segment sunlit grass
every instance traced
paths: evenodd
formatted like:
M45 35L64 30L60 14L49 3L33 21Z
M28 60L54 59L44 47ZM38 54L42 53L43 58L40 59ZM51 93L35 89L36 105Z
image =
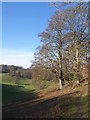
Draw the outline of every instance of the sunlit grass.
M79 116L79 113L82 115L83 118L87 118L88 117L88 96L86 91L87 91L87 86L82 85L82 86L79 86L78 87L72 90L72 89L69 88L68 89L70 89L70 91L68 92L67 89L65 88L62 90L55 93L55 96L54 97L56 96L56 94L60 94L61 95L61 97L60 97L60 101L59 101L59 98L56 100L56 103L58 103L56 104L56 108L55 111L54 111L54 106L52 106L53 109L52 110L51 112L53 112L53 111L56 113L56 116L58 116L58 117L62 117L62 118L74 118ZM24 98L25 99L26 96L29 95L30 97L31 93L37 93L38 90L37 89L35 89L35 87L33 86L33 84L32 84L32 80L29 79L22 78L19 80L19 85L15 84L14 81L12 81L12 79L13 77L11 77L8 74L3 74L3 105L9 104L8 103L13 103L15 100L21 99L22 102L22 98ZM50 95L50 97L53 97L51 96L51 92L52 92L52 95L54 91L56 90L56 92L58 87L59 87L59 84L58 83L55 83L51 81L47 81L47 82L45 81L46 82L46 87L39 92L43 93L43 95L47 95L47 93L50 93L49 95ZM61 99L62 96L64 97ZM60 93L62 93L62 95ZM47 99L47 98L44 98ZM63 91L64 90L64 92ZM59 92L61 92L59 93ZM60 110L62 110L60 111ZM90 111L89 112L90 113ZM70 92L70 93L69 93ZM58 100L58 101L57 100ZM62 113L62 114L61 113ZM77 115L77 116L76 116Z
M14 77L11 77L8 73L4 73L3 75L2 73L2 80L0 80L0 84L2 85L2 101L3 105L4 105L13 101L14 100L15 100L25 97L25 95L29 95L29 93L31 93L35 91L35 87L32 85L32 81L29 79L24 78L20 78L19 83L20 84L15 84L15 82L13 78Z

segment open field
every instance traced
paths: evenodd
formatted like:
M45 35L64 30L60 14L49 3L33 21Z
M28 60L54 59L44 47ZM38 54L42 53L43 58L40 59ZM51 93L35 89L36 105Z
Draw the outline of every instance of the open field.
M78 86L74 88L69 87L71 86L66 86L60 91L61 90L57 90L57 85L53 84L47 88L42 90L35 90L35 89L31 83L31 80L29 85L25 83L21 85L23 85L23 87L19 87L14 85L14 84L11 85L7 84L3 84L3 102L4 100L3 109L3 118L87 118L88 116L88 82L86 81L83 82L81 86Z
M31 80L29 79L20 79L19 84L20 85L15 84L14 79L13 81L13 77L12 77L5 73L6 74L2 74L2 81L0 79L0 85L2 83L2 103L3 105L11 103L13 100L17 100L22 98L26 96L24 95L27 95L35 91L35 89L33 85L31 84Z

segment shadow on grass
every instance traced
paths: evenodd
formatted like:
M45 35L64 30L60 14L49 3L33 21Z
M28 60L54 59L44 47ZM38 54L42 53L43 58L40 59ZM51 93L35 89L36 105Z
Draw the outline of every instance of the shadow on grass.
M71 118L75 117L74 118L79 116L80 118L80 114L83 114L83 117L88 117L86 116L87 112L87 108L84 108L82 107L88 103L81 101L83 102L81 103L80 104L81 100L82 99L79 97L75 97L76 94L78 94L78 90L77 92L74 92L66 95L60 96L53 98L45 100L46 99L39 100L35 98L38 98L37 95L34 94L34 98L32 100L32 97L25 98L20 101L16 102L11 105L4 107L3 108L3 118ZM87 98L87 96L81 98L83 99L85 101ZM76 115L78 116L75 116Z
M27 89L23 87L25 86L17 85L8 85L2 84L2 105L10 104L11 103L15 101L19 101L20 100L21 102L21 99L26 97L29 96L30 97L31 95L33 100L34 99L36 98L36 94L34 89Z

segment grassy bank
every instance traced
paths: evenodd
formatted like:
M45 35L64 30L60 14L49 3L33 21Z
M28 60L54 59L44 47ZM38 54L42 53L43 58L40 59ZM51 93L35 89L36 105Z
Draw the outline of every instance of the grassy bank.
M3 74L2 86L3 88L3 105L6 105L4 106L3 107L3 115L6 116L16 117L16 115L19 119L20 115L23 119L24 117L27 118L34 117L38 118L38 116L42 118L44 117L47 118L51 118L49 117L56 118L87 118L88 116L88 109L89 111L88 104L88 84L86 80L83 84L74 88L73 88L69 86L65 86L62 90L58 90L58 83L50 82L47 83L48 88L47 86L45 89L39 90L35 89L30 79L20 79L19 84L20 85L16 85L12 80L14 78L12 78L7 74ZM25 109L22 109L23 108Z
M15 82L13 78L14 77L9 76L9 74L5 73L3 74L2 75L2 81L0 78L0 83L2 86L2 103L3 105L8 104L13 101L18 100L26 96L35 92L35 89L33 85L32 86L32 81L30 79L26 79L22 78L19 80L19 84L15 84ZM1 77L1 73L0 75Z

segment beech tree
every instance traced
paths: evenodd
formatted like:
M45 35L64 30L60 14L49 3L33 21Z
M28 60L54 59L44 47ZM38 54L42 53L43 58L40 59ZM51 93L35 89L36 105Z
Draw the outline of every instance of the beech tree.
M63 51L66 52L66 56L65 56L69 62L69 67L73 70L75 79L77 79L79 82L80 84L80 70L79 72L80 67L80 63L83 64L80 62L84 62L86 63L88 59L87 58L89 47L89 39L88 22L88 3L82 2L78 3L74 3L70 2L72 3L56 3L52 4L59 10L62 10L60 9L59 9L61 5L65 6L62 8L65 8L66 4L68 6L68 5L70 6L71 4L71 7L67 7L64 10L64 14L63 15L64 21L67 26L67 35L66 33L65 38L67 41L68 46L67 46L66 50Z
M61 12L57 11L55 15L55 16L52 17L50 22L49 22L48 26L46 30L40 34L39 33L39 37L41 37L41 41L42 45L39 49L39 50L38 54L40 59L39 58L39 62L41 58L45 63L46 63L47 67L51 69L51 70L56 76L56 78L58 78L60 85L60 90L62 87L62 85L65 85L65 81L64 80L62 67L64 66L62 66L63 62L63 53L64 41L64 37L65 25L63 21L63 16Z
M75 79L76 78L79 82L80 84L79 70L81 61L82 62L85 62L86 57L88 53L88 42L89 38L88 23L88 7L86 3L80 3L72 9L68 9L65 13L65 17L64 18L66 19L64 19L67 25L69 31L66 37L66 39L68 39L70 43L68 49L70 49L71 52L69 52L73 58L73 60L71 59L73 63L73 68L75 72L74 72L76 75Z
M88 13L87 4L85 3L77 3L79 4L75 4L70 7L72 8L68 7L62 11L58 10L55 14L50 20L48 25L45 31L39 34L39 36L41 39L41 46L38 47L35 54L35 61L36 63L44 65L46 68L51 70L54 74L58 80L60 85L60 90L62 87L62 85L65 85L65 76L69 75L73 73L73 77L77 80L78 80L80 84L80 70L79 72L80 63L85 62L86 62L88 52L89 44L88 46L89 40L88 22L87 15L88 17Z

